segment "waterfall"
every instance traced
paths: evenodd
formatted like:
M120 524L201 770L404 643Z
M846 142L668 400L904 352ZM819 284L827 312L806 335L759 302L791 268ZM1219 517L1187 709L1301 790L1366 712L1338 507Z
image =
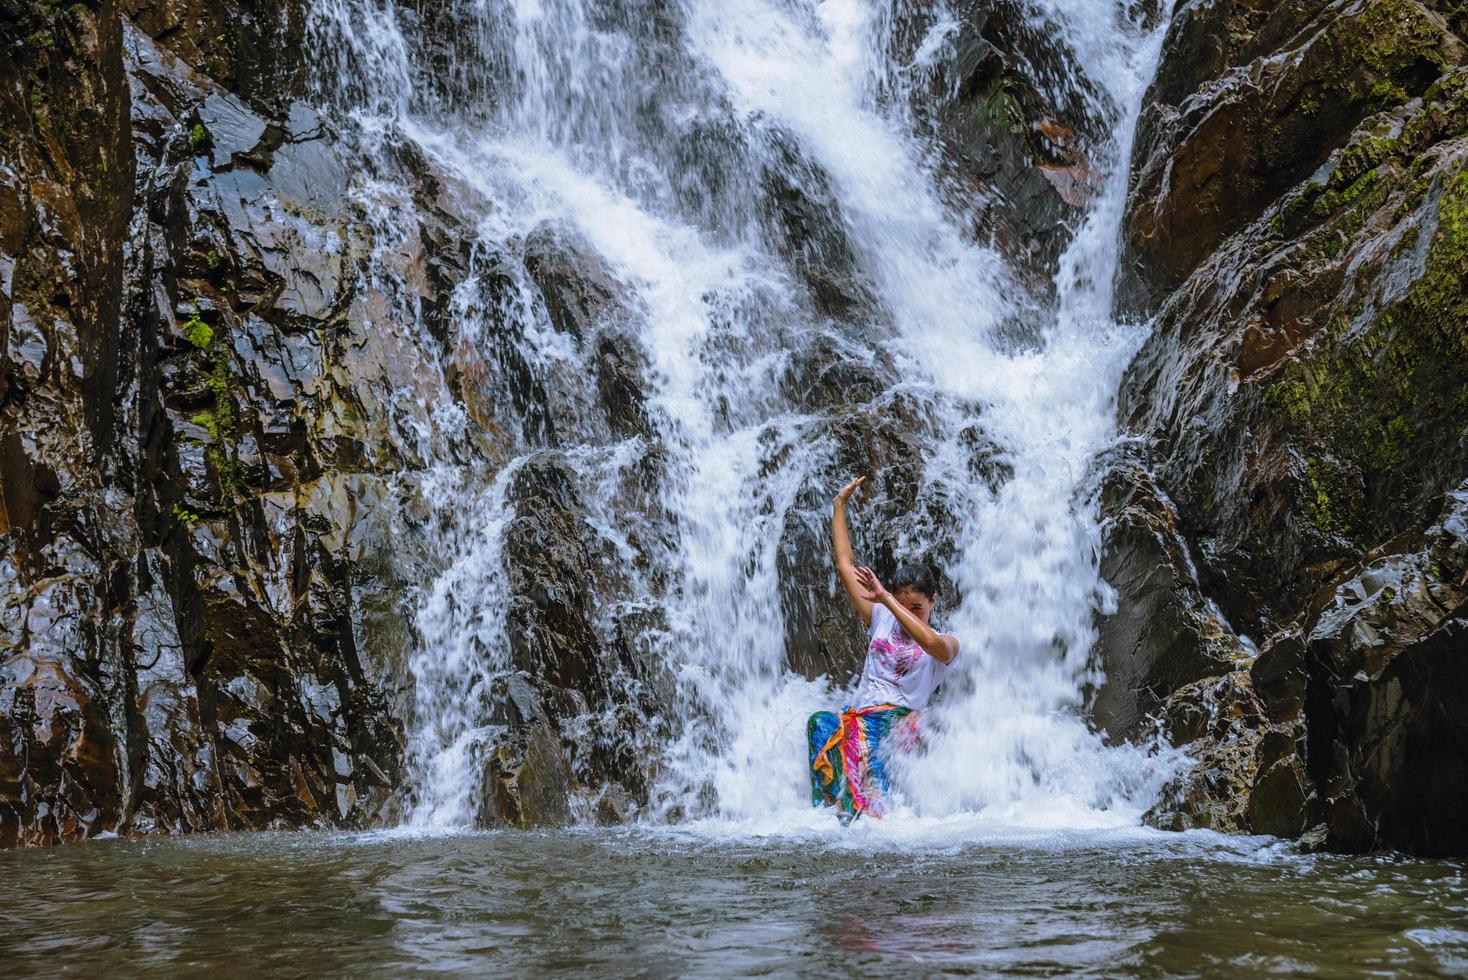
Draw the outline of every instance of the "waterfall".
M920 104L952 58L961 13L944 4L837 0L462 0L436 9L372 0L326 0L312 12L322 89L361 158L355 199L384 247L364 263L377 314L419 324L426 381L407 389L395 431L424 467L406 475L436 536L443 569L419 596L411 664L417 708L407 753L414 824L466 826L482 803L485 758L502 732L496 709L508 673L506 532L517 475L548 450L566 460L592 528L598 635L631 631L637 652L666 672L639 745L653 779L650 817L805 820L804 717L841 701L841 690L788 669L779 548L785 524L832 494L840 433L793 381L817 350L862 367L879 388L852 392L857 410L909 419L905 449L922 475L896 551L937 559L959 598L945 613L964 650L932 715L929 748L906 772L904 804L919 815L985 810L1022 822L1135 819L1158 775L1142 748L1104 746L1080 713L1097 610L1108 601L1098 571L1099 529L1088 482L1093 458L1115 438L1112 397L1144 329L1111 320L1111 288L1132 131L1162 30L1113 0L1030 0L1020 6L1036 30L1055 32L1075 55L1084 98L1111 140L1087 148L1100 184L1058 265L1052 296L1028 287L1001 248L976 234L972 202L945 178ZM585 257L608 296L602 326L629 340L642 371L646 423L638 432L612 426L591 405L595 344L568 336L527 270L527 251L549 239ZM415 247L431 217L407 174L413 167L435 175L436 202L471 228L467 264L446 311L427 311ZM771 233L775 184L814 202L807 241ZM812 254L841 273L833 303L807 275ZM991 484L974 475L975 439L1009 478ZM617 706L585 704L588 718Z

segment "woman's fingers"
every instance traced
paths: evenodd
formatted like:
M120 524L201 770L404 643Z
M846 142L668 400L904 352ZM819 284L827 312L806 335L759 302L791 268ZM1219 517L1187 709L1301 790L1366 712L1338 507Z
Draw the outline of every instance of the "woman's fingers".
M858 476L845 485L838 493L838 498L845 499L849 497L867 478L866 476Z

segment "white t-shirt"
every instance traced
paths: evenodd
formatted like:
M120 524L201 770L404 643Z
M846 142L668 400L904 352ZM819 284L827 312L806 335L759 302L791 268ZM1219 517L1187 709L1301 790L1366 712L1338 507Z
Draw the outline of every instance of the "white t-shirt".
M927 654L901 627L893 613L883 605L874 603L869 633L869 645L861 680L851 706L860 707L890 703L917 710L925 706L945 676L949 665Z

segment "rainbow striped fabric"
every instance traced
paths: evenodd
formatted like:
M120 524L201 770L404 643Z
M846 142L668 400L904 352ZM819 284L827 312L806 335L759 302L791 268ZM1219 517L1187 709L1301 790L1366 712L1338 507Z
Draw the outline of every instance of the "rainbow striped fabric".
M886 764L891 746L884 746L883 741L904 718L913 717L904 726L907 737L898 739L900 745L916 742L915 716L910 709L890 703L857 708L845 708L841 712L823 711L811 715L808 722L812 799L812 806L835 806L851 819L866 813L879 818L885 809L884 795L889 789Z

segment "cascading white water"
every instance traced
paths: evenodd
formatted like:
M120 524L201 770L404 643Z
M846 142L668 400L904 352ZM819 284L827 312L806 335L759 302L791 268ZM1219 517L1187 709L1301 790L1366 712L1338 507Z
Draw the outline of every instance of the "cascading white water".
M934 718L932 743L903 780L912 809L935 816L982 808L1019 823L1134 820L1158 774L1141 749L1104 747L1078 713L1099 603L1097 516L1084 491L1088 464L1113 436L1111 399L1141 331L1110 321L1111 289L1131 129L1161 40L1113 0L1029 0L1036 22L1063 33L1117 139L1092 149L1092 166L1109 176L1059 265L1053 314L1023 292L999 251L973 238L910 114L909 86L949 58L955 16L940 4L880 6L866 0L698 0L596 4L575 0L480 0L453 8L464 35L430 65L413 42L424 16L377 0L330 0L312 15L318 44L335 59L334 99L355 109L365 173L384 174L399 143L410 143L451 187L456 206L476 224L475 256L513 254L538 230L559 228L587 246L617 283L648 367L648 406L664 469L657 514L631 514L615 488L648 447L586 423L574 380L589 375L587 356L550 327L545 304L509 263L512 288L493 294L473 275L458 286L453 311L459 351L482 351L491 332L512 321L529 370L545 384L548 423L504 432L509 460L463 461L467 422L446 385L409 435L432 464L423 497L441 516L447 570L422 592L412 668L419 710L408 751L417 824L455 826L473 821L495 677L505 670L501 535L510 516L505 489L519 461L550 444L574 457L592 524L630 569L629 521L662 521L668 552L645 556L669 570L658 633L643 640L666 657L678 690L664 711L681 734L659 747L658 812L713 812L727 820L805 821L804 716L839 701L840 693L787 670L776 555L786 514L832 454L820 419L800 411L787 388L791 356L823 335L893 366L887 383L931 419L919 501L942 501L950 576L962 598L949 619L965 650ZM792 172L788 145L826 178L832 209L881 310L876 323L838 321L814 312L791 264L763 231L761 172ZM1014 474L995 494L970 477L963 441L977 414ZM383 178L361 182L359 199L385 238L414 223L404 189ZM602 600L604 621L654 593L645 577L631 572ZM930 24L911 61L895 62L894 24ZM1004 341L1004 322L1039 317L1031 344ZM389 316L421 315L401 298ZM917 555L939 541L904 542Z

